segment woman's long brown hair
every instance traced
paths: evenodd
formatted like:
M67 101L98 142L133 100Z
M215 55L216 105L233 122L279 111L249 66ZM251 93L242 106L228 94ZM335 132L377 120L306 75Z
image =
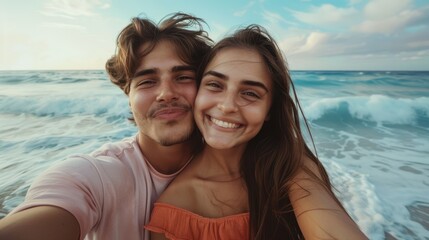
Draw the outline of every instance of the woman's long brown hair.
M304 239L292 207L288 194L292 179L300 169L304 169L314 180L326 188L341 206L334 194L327 174L320 161L307 145L304 139L300 124L300 113L306 129L310 134L311 141L314 145L308 125L301 108L286 63L278 46L274 40L265 29L257 25L251 25L235 32L232 36L225 38L216 44L209 55L204 59L200 71L200 75L205 67L223 48L242 48L256 51L261 55L273 81L272 94L272 104L269 115L269 120L265 122L261 130L248 144L241 160L241 171L247 187L250 217L250 233L251 239ZM318 177L303 165L303 160L304 155L312 160L317 166L322 177Z

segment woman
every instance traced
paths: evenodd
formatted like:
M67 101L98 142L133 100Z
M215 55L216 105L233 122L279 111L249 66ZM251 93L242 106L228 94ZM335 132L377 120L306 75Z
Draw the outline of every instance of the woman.
M367 239L346 212L332 191L328 176L320 161L310 150L303 139L299 118L300 106L287 68L281 52L275 42L264 29L256 25L251 25L220 41L204 61L199 75L201 82L194 109L195 120L205 140L205 146L189 165L170 185L155 205L150 224L145 227L153 232L151 239L331 239Z

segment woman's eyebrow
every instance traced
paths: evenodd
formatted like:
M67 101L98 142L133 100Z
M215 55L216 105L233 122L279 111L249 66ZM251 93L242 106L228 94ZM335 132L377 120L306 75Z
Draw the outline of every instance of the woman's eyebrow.
M250 80L246 79L241 81L241 84L246 85L259 87L263 89L267 92L269 92L269 90L262 82L254 80ZM209 75L211 75L219 78L223 80L227 80L230 78L226 75L216 71L211 70L204 73L203 77Z
M269 92L268 88L263 83L259 81L249 80L244 80L243 79L242 84L246 85L259 87L263 89L267 92Z
M226 80L228 80L228 76L225 75L221 73L216 71L210 70L203 74L203 77L209 75L210 75Z

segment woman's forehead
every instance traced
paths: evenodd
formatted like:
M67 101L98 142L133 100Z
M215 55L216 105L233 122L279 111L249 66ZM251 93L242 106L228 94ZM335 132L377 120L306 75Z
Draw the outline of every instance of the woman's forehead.
M219 51L212 59L207 66L205 70L212 68L225 64L229 65L246 64L250 64L263 65L265 64L262 58L259 53L255 50L242 48L226 48Z

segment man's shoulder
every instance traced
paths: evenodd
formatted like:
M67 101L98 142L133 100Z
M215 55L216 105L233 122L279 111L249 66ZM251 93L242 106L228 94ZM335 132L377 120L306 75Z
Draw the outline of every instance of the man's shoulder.
M128 137L123 139L119 141L106 143L101 146L101 147L89 154L89 156L91 156L95 158L103 156L116 156L120 157L125 151L133 153L134 152L140 152L140 150L137 144L135 135L132 137Z
M74 181L79 184L83 183L91 185L98 184L101 186L104 183L118 183L118 187L123 182L125 178L132 177L130 178L136 177L137 173L143 174L141 169L145 169L145 162L139 149L135 142L135 138L131 137L117 142L107 143L100 147L100 148L89 154L76 154L70 155L64 160L53 165L37 178L43 181L47 179L70 179L66 181Z
M86 166L86 167L100 170L100 167L116 168L121 166L128 165L132 162L140 163L144 162L143 156L136 142L136 137L128 137L116 142L106 143L94 151L88 154L82 154L78 153L70 155L65 160L55 166L63 168L66 167L74 168L78 169Z

